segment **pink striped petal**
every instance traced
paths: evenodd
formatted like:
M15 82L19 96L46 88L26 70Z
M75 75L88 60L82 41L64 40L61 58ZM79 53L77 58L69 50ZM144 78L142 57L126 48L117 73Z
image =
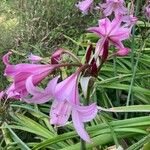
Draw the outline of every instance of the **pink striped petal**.
M32 75L28 77L25 84L27 91L28 92L33 95L39 94L43 94L45 92L43 90L35 86L34 87L33 80L33 75Z
M49 81L49 82L45 90L46 93L51 93L52 96L54 96L56 88L57 83L59 78L61 77L59 76L56 77Z
M40 74L40 73L49 71L53 70L56 66L52 65L48 65L32 64L19 64L15 65L11 65L7 66L5 70L5 74L8 76L12 76L13 77L17 74L21 72L26 72L34 74Z
M2 59L3 59L3 63L6 65L10 65L9 60L9 56L12 55L12 52L8 52L8 53L4 55Z
M74 94L72 93L76 92L74 91L77 84L77 79L78 75L79 74L75 73L73 74L61 82L57 84L56 88L55 97L58 101L69 100L68 97L70 98L71 94L73 96Z
M103 12L106 17L107 16L111 15L113 11L113 7L112 4L108 5L107 4L107 8L105 4L105 8L106 8ZM103 4L103 6L104 6L104 5Z
M68 101L65 101L59 102L55 100L52 105L50 113L50 119L51 117L50 122L50 123L56 125L60 126L64 126L68 120L71 113L72 106L70 105Z

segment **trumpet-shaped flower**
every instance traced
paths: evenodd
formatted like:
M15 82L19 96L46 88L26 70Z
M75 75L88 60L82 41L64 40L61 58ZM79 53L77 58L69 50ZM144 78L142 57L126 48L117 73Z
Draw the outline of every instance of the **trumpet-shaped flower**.
M132 29L121 26L121 21L118 16L117 20L116 17L112 22L107 18L99 20L99 27L90 27L88 30L88 31L96 33L101 39L97 42L96 47L96 56L99 54L104 62L107 58L108 54L109 42L114 45L118 48L124 48L122 41L129 38L131 30Z
M83 1L78 3L77 5L76 3L76 7L80 9L79 10L84 14L87 14L92 5L93 1L94 0L83 0Z
M68 120L71 114L74 126L77 132L81 138L88 142L90 142L90 138L87 132L85 131L84 126L84 122L86 122L90 121L96 116L97 112L97 108L96 104L92 104L89 106L80 106L78 89L77 82L79 73L75 73L61 82L57 84L58 78L58 77L55 78L51 80L45 89L46 90L39 89L38 87L34 86L33 81L34 80L33 76L31 76L27 79L26 83L26 87L28 92L34 96L31 99L25 98L23 100L29 103L36 103L38 104L43 103L48 101L52 98L54 99L50 113L50 123L59 126L64 126Z
M95 117L97 113L97 109L95 104L91 104L90 106L80 106L78 88L77 83L78 77L78 73L75 73L63 81L59 83L58 84L56 87L55 94L55 98L50 114L51 120L51 124L53 124L61 126L65 125L71 114L74 126L77 132L82 139L88 142L90 142L90 138L84 128L84 122L87 122L91 120Z
M34 85L36 85L42 81L46 76L53 71L56 67L55 65L51 65L33 64L23 64L11 65L8 60L8 56L11 54L9 53L3 57L3 61L5 65L6 63L5 73L3 73L7 76L11 77L13 79L13 83L8 90L8 93L16 93L20 94L20 97L22 97L26 96L28 92L27 92L25 84L26 80L29 76L33 75L33 81Z
M100 4L100 6L103 10L103 12L105 16L109 16L110 15L114 12L115 16L117 16L122 14L124 14L122 15L127 14L128 10L127 9L124 5L125 5L124 0L106 0L106 3L102 4Z
M50 122L52 124L60 126L64 126L68 120L71 114L72 116L73 124L79 136L84 140L88 142L91 142L90 138L87 132L85 131L84 126L84 122L88 122L92 120L96 116L97 112L97 107L95 103L92 104L88 106L83 106L75 105L66 100L60 101L60 102L56 100L53 103L50 114L51 119ZM75 101L77 100L74 100L75 96L74 96L71 98Z

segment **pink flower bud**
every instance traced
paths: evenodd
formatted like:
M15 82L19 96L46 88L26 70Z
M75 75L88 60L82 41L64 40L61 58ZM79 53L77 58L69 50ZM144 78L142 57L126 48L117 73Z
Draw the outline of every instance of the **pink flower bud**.
M119 56L125 56L129 54L130 50L129 48L122 48L116 52L116 55Z
M31 53L28 57L28 61L29 60L33 63L37 63L41 61L43 59L39 56L35 55Z
M51 57L51 64L58 64L60 60L61 56L64 52L64 49L60 48L54 52Z
M95 77L98 75L98 69L95 59L93 59L92 64L91 71L91 75Z
M86 57L86 62L87 64L90 60L93 49L93 47L91 43L87 48Z

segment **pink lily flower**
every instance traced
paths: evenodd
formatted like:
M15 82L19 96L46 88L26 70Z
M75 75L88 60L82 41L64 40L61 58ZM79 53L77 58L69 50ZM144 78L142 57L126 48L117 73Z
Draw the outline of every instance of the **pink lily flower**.
M109 16L110 15L114 12L115 16L122 15L123 15L127 14L128 10L127 9L124 5L125 5L124 0L106 0L106 3L102 4L100 4L100 6L104 11L103 12L105 16Z
M115 18L112 22L107 18L106 18L99 20L99 27L91 27L87 30L96 33L97 35L101 37L101 39L97 41L95 53L96 57L99 55L101 56L103 62L104 61L107 59L108 55L109 42L114 45L119 49L124 48L124 44L123 46L122 41L129 38L130 36L131 29L130 28L126 28L122 26L121 25L121 19L117 18Z
M50 123L56 125L60 126L64 126L68 120L71 114L74 126L77 132L81 138L88 142L90 142L90 138L87 132L85 131L84 126L84 122L86 122L90 121L96 116L97 112L97 107L95 103L94 103L89 106L80 106L78 89L77 82L79 73L74 73L63 81L57 84L58 79L59 77L54 78L50 81L45 89L46 90L40 89L33 84L33 76L30 76L26 81L26 87L28 92L34 96L31 99L25 98L22 99L28 103L34 103L39 104L44 103L48 101L53 98L54 99L50 113Z
M56 67L55 65L51 65L33 64L23 64L11 65L8 60L8 58L10 54L9 53L3 56L3 61L5 65L6 63L5 74L5 75L11 77L13 80L13 84L9 87L7 92L12 95L20 94L20 97L23 97L27 95L28 93L26 89L25 83L27 78L32 75L33 75L34 80L33 81L34 85L35 85L39 84L42 80L52 72Z
M37 63L41 61L43 58L39 56L35 55L31 53L28 57L28 61L29 60L33 63Z
M87 132L85 131L84 126L84 122L87 122L92 120L96 116L97 112L97 107L95 103L90 105L91 106L80 106L78 88L77 83L78 77L78 73L75 73L63 81L57 84L59 85L56 86L55 95L55 100L54 100L50 114L51 119L50 122L52 124L60 126L64 126L68 120L70 115L72 115L73 124L79 136L84 140L88 142L91 142L90 138Z
M92 104L88 106L84 106L74 105L66 100L64 100L60 102L56 100L53 103L51 110L50 115L51 118L50 123L58 126L64 126L68 120L70 116L71 115L72 115L72 119L74 127L80 137L87 142L91 142L90 138L87 132L85 131L84 126L84 122L88 122L92 120L96 116L97 112L97 107L95 103ZM73 100L76 101L75 99L75 95L73 98Z
M92 5L93 1L94 0L83 0L83 1L78 3L77 5L76 3L76 7L80 9L79 10L85 15L87 14Z

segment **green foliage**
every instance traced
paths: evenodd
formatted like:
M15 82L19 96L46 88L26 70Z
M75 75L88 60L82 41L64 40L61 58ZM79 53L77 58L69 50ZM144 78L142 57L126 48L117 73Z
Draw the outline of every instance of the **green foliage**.
M87 149L91 149L102 150L115 145L122 145L124 149L133 150L138 150L143 147L144 150L148 150L150 146L149 140L150 122L150 118L147 113L150 112L150 92L149 88L150 82L150 42L148 36L150 28L149 24L147 22L139 21L134 33L134 38L127 41L125 45L131 48L133 53L126 57L118 57L110 58L102 69L94 85L91 89L91 93L90 100L97 102L98 105L105 108L110 108L109 112L102 110L93 121L88 124L86 128L92 139L93 143L86 145ZM86 16L82 16L74 7L76 0L13 0L2 0L0 3L0 53L1 57L8 49L13 49L17 56L13 56L12 63L26 61L26 57L31 51L44 57L49 57L53 50L59 47L64 47L73 51L80 57L84 57L86 48L89 42L93 43L94 46L97 41L98 37L90 33L85 33L85 29L89 26L98 22L92 15ZM51 103L40 105L29 105L22 102L11 101L6 108L5 111L1 111L2 109L0 104L0 149L18 149L27 150L31 149L35 150L40 149L51 149L76 150L80 149L80 141L70 121L65 127L54 127L49 124L49 116L48 116ZM7 87L8 81L2 77L4 68L1 62L0 64L1 74L0 73L1 88L3 89ZM112 53L114 49L110 49L110 53Z

